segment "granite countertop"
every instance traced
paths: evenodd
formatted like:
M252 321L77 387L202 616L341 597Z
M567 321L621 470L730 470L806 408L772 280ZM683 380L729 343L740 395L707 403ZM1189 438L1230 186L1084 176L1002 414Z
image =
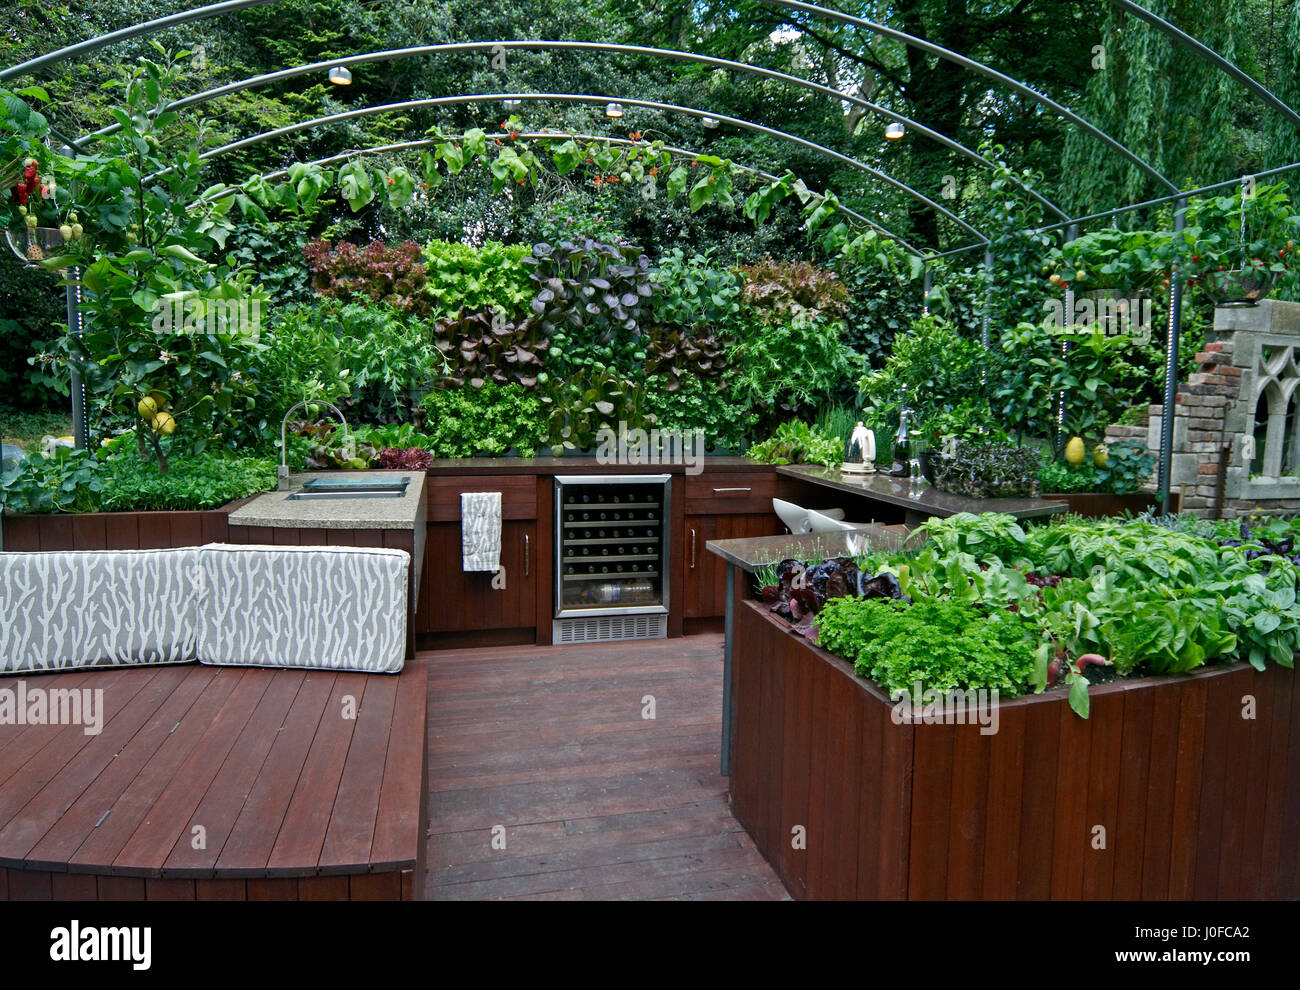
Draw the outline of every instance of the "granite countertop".
M258 496L228 515L229 525L253 527L362 530L367 529L414 530L424 506L424 475L421 471L317 471L289 475L289 491L275 491ZM338 476L353 480L376 476L390 478L395 475L410 477L410 482L403 497L362 497L289 500L290 496L308 480Z
M765 537L713 540L706 542L706 548L729 563L751 573L761 567L789 558L805 560L815 557L826 559L838 556L854 556L874 550L901 548L911 532L906 526L872 524L854 530Z
M867 474L844 473L840 470L813 465L790 465L776 467L777 473L933 516L946 517L965 512L976 514L987 512L1005 513L1020 519L1039 517L1065 512L1067 503L1037 498L969 498L937 490L923 481L914 486L907 479L894 477L878 472Z

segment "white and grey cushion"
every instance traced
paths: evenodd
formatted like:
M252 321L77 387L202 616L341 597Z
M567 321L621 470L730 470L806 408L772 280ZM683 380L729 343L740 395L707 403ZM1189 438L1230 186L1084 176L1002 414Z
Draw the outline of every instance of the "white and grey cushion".
M88 667L191 662L195 659L196 580L199 552L197 548L158 550L0 553L0 674Z
M379 548L267 546L209 544L199 550L199 571L202 588L197 623L197 657L203 664L325 668L343 671L394 672L401 671L406 653L409 554L400 550Z

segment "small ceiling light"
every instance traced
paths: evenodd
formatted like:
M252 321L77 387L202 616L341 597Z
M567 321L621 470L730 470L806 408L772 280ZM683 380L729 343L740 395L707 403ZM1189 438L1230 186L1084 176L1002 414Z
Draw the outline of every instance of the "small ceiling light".
M607 103L606 112L606 116L612 118L621 118L623 115L623 109L620 103L615 102Z
M720 126L720 122L717 118L706 116L703 119L703 127L710 130L715 130Z
M893 121L886 126L885 133L885 137L890 140L897 140L902 138L906 132L903 123L897 121Z
M512 112L517 111L521 106L523 102L519 99L503 99L503 104L506 110Z
M346 66L340 65L329 68L328 76L329 82L335 85L343 86L350 85L352 81L352 74Z

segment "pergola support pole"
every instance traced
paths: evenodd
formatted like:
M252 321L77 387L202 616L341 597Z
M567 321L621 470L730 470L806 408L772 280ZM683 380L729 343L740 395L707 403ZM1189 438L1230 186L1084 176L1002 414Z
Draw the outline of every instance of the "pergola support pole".
M986 350L990 347L990 327L992 304L994 256L992 250L986 246L984 261L985 293L981 331L982 344Z
M1172 454L1174 427L1174 417L1178 385L1179 351L1181 327L1182 281L1180 273L1175 269L1171 272L1170 285L1170 307L1166 361L1166 375L1163 411L1161 422L1161 436L1158 479L1161 514L1169 514L1170 505ZM1180 198L1177 202L1174 219L1174 230L1176 235L1183 230L1188 202L1186 198Z
M1057 398L1055 441L1054 448L1058 455L1063 448L1066 441L1064 428L1066 395L1062 389ZM1075 293L1073 280L1067 282L1064 294L1064 307L1063 326L1072 325L1075 309ZM1078 223L1072 223L1067 227L1066 243L1080 236ZM1068 360L1069 348L1068 338L1063 338L1061 345L1061 358L1063 363Z
M69 360L70 372L71 411L75 448L83 451L88 445L88 424L85 404L86 392L85 385L75 360ZM69 283L65 289L68 334L74 338L79 337L82 328L80 308L80 296L79 283L80 269L74 268L69 271Z

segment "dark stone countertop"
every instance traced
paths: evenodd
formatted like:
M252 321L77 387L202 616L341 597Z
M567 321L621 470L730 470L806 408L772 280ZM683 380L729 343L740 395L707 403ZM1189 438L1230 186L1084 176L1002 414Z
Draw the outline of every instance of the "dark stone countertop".
M906 526L872 524L854 530L793 535L715 540L706 542L706 548L727 562L751 573L759 568L789 558L806 560L816 557L827 559L839 556L854 556L874 550L901 548L911 532Z
M648 463L636 464L603 462L594 456L575 456L563 457L543 456L530 458L512 457L487 458L483 457L435 459L427 472L428 475L504 475L631 474L686 474L693 468L702 466L702 473L717 472L774 471L772 465L741 456L725 455L705 455L698 466L681 463Z
M1067 511L1065 503L1036 498L970 498L940 491L922 481L913 487L908 479L892 477L879 472L868 474L845 473L840 470L814 465L788 465L776 467L777 473L906 509L925 516L947 517L963 512L978 514L988 512L1006 513L1020 519L1040 517Z

